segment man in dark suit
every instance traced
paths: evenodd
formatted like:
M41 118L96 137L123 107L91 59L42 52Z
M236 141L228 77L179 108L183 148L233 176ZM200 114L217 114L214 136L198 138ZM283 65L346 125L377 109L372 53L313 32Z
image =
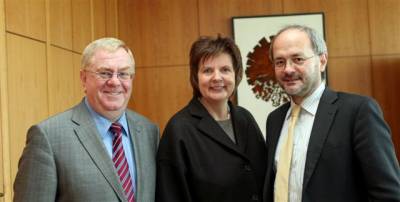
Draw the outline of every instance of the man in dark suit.
M126 108L131 94L134 75L134 59L132 53L125 43L115 38L101 38L89 44L83 52L82 67L80 74L82 83L86 96L81 103L66 111L31 127L28 132L26 146L21 157L14 186L14 201L109 201L150 202L154 201L155 187L155 160L159 137L158 127L142 116Z
M314 30L305 26L291 25L280 30L271 42L270 58L274 65L276 78L282 87L291 98L291 102L287 103L270 113L267 122L268 161L264 193L264 201L319 201L327 202L352 201L400 201L400 173L399 164L395 154L389 127L385 122L378 104L371 98L363 96L333 91L326 87L321 75L325 70L328 56L326 45L321 35ZM296 106L300 106L300 113L292 125L291 113ZM292 127L294 132L290 134L287 129ZM288 167L288 172L283 172Z

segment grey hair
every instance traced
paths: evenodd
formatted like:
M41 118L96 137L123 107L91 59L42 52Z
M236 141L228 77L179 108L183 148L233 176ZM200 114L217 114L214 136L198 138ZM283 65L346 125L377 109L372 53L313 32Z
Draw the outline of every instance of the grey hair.
M271 43L269 51L269 57L272 62L273 60L273 45L275 41L275 40L279 35L288 30L298 30L306 33L308 37L310 40L313 51L316 55L319 55L327 53L327 47L322 35L320 34L314 29L310 27L302 25L290 25L286 26L280 30L278 32L273 38L271 41Z
M119 48L123 48L129 55L131 59L133 71L133 73L135 72L135 68L133 55L132 52L126 44L121 40L114 38L108 37L110 38L101 38L94 41L87 45L82 54L81 67L81 69L85 69L91 65L93 56L97 50L105 50L110 52L114 52L118 50Z

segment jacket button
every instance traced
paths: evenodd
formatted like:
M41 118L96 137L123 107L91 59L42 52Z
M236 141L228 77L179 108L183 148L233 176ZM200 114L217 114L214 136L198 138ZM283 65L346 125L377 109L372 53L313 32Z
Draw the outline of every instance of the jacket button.
M252 171L252 170L251 166L246 164L244 167L245 170L248 171Z
M258 201L259 199L258 195L254 194L255 195L252 195L251 199L254 201Z

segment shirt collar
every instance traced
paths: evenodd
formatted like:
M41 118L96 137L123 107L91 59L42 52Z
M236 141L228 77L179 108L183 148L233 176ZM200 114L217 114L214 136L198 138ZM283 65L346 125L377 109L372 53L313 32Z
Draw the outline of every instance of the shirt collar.
M114 122L112 122L106 118L95 111L93 109L88 102L86 96L84 100L85 101L85 105L86 105L91 115L94 120L98 130L103 139L107 134L111 125ZM121 116L116 122L117 122L122 125L122 133L123 135L127 135L128 127L126 116L126 115L125 111Z
M319 101L325 89L325 82L322 82L316 90L309 96L305 98L301 104L301 108L312 115L315 116L316 112L318 107ZM295 102L291 101L291 106L287 113L286 118L287 119L290 117L291 111L293 108L294 103Z

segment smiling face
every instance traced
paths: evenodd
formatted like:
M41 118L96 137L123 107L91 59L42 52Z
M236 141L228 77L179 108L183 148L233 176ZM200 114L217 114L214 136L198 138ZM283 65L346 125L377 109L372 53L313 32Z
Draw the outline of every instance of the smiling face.
M231 56L225 53L222 53L210 58L205 60L199 64L198 77L198 84L201 95L201 99L209 103L226 103L233 92L235 87L235 74L232 62Z
M280 68L275 67L275 75L278 81L287 94L291 96L297 104L300 102L306 97L312 93L321 83L321 74L325 69L327 61L326 54L316 55L313 50L308 35L302 31L294 29L289 29L277 36L273 45L273 60L279 60L286 61L286 65L284 67ZM297 58L303 59L304 61L301 65L295 64Z
M126 50L122 48L118 48L114 53L103 49L96 50L92 58L90 66L85 69L81 70L81 79L89 105L98 113L110 120L114 120L120 117L126 108L132 91L132 84L133 78L126 80L121 80L118 78L116 73L121 72L126 72L133 73L134 62ZM106 80L99 77L95 72L110 72L115 74L110 79Z

